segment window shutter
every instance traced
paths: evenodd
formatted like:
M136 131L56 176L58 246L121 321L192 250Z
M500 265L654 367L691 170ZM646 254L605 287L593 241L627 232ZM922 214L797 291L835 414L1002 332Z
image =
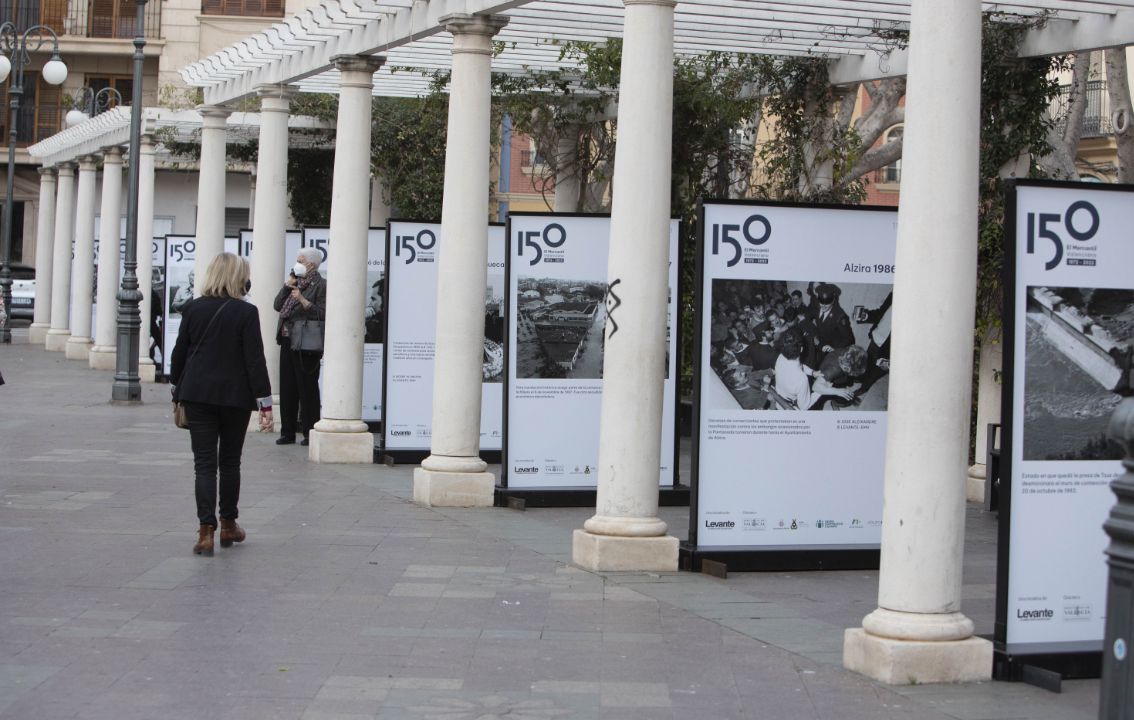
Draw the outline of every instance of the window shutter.
M60 130L62 125L62 86L54 86L37 79L37 103L35 140L37 141L47 138Z

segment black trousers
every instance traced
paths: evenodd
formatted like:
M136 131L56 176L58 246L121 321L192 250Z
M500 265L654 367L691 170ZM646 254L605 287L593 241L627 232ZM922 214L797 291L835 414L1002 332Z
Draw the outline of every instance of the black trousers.
M286 346L280 346L280 391L281 437L294 439L298 433L306 436L310 430L320 418L321 403L318 383L322 353L304 352L295 351Z
M219 470L219 516L224 519L237 519L241 480L240 475L241 457L251 413L248 409L188 402L185 405L194 457L195 489L198 519L200 523L217 527L218 477Z

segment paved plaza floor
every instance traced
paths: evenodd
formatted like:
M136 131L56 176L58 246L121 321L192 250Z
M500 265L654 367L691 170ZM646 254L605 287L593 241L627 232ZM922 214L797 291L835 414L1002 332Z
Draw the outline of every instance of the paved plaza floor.
M411 503L412 467L314 465L300 446L276 447L271 435L251 434L245 447L241 517L248 541L205 558L190 554L196 528L188 434L171 426L168 386L144 386L144 406L109 406L112 373L94 371L33 346L0 346L0 370L9 384L0 388L0 720L110 719L481 720L699 719L1080 720L1097 717L1098 681L1068 681L1059 695L1021 684L989 683L888 688L841 669L842 633L876 606L877 572L734 573L724 580L691 573L590 573L570 566L570 534L589 514L588 509L429 509ZM969 508L963 609L983 633L991 633L995 585L995 516ZM687 508L662 508L673 534L685 536Z

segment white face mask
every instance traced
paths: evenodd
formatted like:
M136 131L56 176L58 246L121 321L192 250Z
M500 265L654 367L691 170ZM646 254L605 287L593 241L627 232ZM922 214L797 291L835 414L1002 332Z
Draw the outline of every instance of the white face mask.
M306 266L301 263L297 262L292 269L293 274L298 277L304 277L307 272Z

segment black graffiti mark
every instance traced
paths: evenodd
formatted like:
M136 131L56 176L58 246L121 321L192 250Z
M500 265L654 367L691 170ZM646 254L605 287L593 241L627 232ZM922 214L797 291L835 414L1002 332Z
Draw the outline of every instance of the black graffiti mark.
M618 325L613 316L615 310L621 305L622 301L614 291L614 287L621 283L621 278L615 280L608 285L607 296L607 316L613 328L607 337L611 339L618 329ZM609 304L612 297L614 301L614 305Z

